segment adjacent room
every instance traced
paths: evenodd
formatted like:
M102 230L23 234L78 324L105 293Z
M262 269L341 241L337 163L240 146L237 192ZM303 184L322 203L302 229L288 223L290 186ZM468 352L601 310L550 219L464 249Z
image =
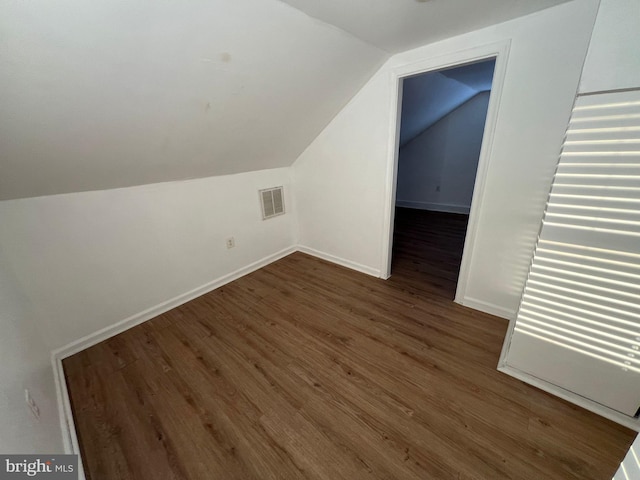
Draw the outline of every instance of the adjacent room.
M489 102L495 63L494 58L486 60L436 71L425 72L403 79L402 92L396 190L392 273L403 267L401 259L410 259L411 263L404 266L413 269L423 282L441 290L444 295L454 298L472 201Z
M354 0L219 0L186 2L33 1L0 3L0 378L0 477L9 472L11 458L77 459L76 479L101 479L636 479L640 478L640 306L640 62L638 58L640 4L635 0Z

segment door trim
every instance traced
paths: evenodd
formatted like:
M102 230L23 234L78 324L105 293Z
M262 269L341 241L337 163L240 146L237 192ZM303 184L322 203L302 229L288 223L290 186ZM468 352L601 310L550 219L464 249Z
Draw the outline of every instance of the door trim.
M381 260L381 278L388 279L391 274L391 269L397 177L401 102L403 79L415 75L431 71L436 71L494 58L496 62L480 155L476 175L469 219L455 298L456 303L465 304L466 292L474 250L474 245L482 209L483 197L487 174L489 167L494 136L507 66L507 62L511 41L504 40L445 55L406 64L392 69L389 76L390 88L390 116L386 182L385 187L385 198Z

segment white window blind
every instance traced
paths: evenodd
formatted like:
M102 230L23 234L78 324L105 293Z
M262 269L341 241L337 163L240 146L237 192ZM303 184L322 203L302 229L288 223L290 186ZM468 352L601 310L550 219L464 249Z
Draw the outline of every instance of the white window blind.
M551 191L538 241L506 359L507 364L631 416L635 415L640 405L640 90L579 97L575 105Z

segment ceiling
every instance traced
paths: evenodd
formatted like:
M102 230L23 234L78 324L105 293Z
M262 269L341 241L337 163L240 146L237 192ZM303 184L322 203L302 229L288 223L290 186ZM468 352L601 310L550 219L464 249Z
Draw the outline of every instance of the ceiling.
M0 200L91 190L99 190L289 166L385 60L389 54L338 29L318 21L277 0L191 0L185 3L150 0L51 0L0 1Z
M448 78L459 82L476 91L476 93L490 90L492 85L493 75L495 67L495 59L482 61L439 71L440 74Z
M281 0L305 12L309 15L347 31L359 38L391 53L395 53L529 14L539 10L563 3L569 0L347 0Z
M437 122L452 111L468 101L479 93L491 90L495 60L485 61L434 72L425 73L408 78L403 81L400 140L400 146L404 146L425 130Z
M0 200L113 188L259 170L290 165L386 59L394 52L559 4L563 0L352 0L348 2L333 0L193 0L186 2L160 2L153 0L51 0L0 1Z

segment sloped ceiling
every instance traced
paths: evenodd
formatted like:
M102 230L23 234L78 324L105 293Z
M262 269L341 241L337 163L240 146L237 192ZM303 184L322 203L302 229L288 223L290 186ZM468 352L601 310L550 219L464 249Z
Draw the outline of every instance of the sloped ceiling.
M563 0L431 0L425 3L412 0L286 0L191 0L187 2L161 2L154 0L0 0L0 200L80 191L106 189L166 181L227 174L291 165L304 149L392 52L460 33L556 4Z
M185 3L150 0L32 0L24 1L0 0L0 199L5 199L120 187L273 168L292 164L302 151L388 56L385 52L342 31L318 21L277 0L191 0Z
M403 83L400 140L400 146L404 146L420 134L452 111L468 101L479 93L490 90L492 83L495 60L489 60L440 71L425 73L405 79Z
M404 80L401 117L400 146L404 146L423 131L456 108L467 101L478 93L475 89L457 81L449 78L439 72L433 72Z
M459 82L475 90L477 93L490 90L492 85L495 66L495 59L490 59L453 68L446 69L439 72L446 77Z
M522 16L563 3L569 0L347 0L281 0L316 18L339 27L370 43L391 53L395 53Z

